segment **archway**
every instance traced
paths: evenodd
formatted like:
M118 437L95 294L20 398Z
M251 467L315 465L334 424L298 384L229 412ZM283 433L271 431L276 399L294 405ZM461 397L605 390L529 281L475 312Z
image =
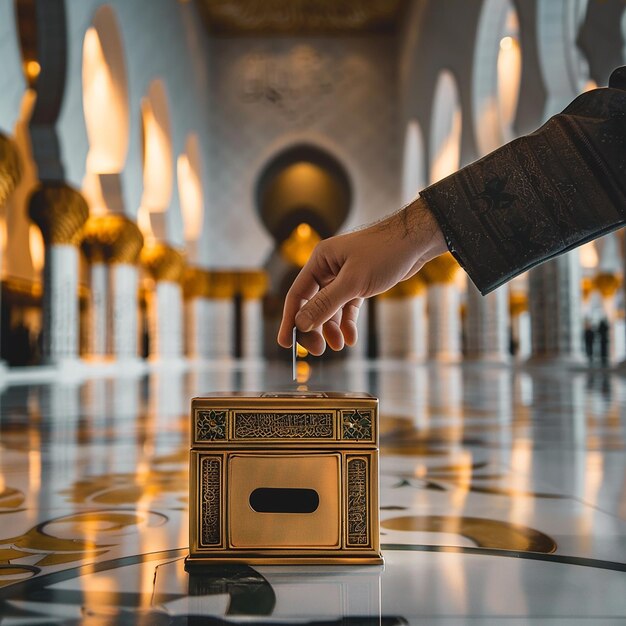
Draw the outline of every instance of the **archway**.
M439 75L436 85L433 99L431 121L430 148L430 183L434 183L455 172L460 165L462 123L462 117L459 93L456 81L452 73L448 70L443 70Z
M316 146L308 144L298 144L279 153L268 162L259 174L255 196L257 209L261 220L275 241L275 247L266 264L270 280L270 286L265 309L266 354L276 353L275 336L279 322L285 295L293 280L310 255L317 242L337 233L348 216L352 200L352 185L345 168L332 154Z
M516 114L521 81L522 59L519 19L511 0L486 0L481 11L473 64L472 104L476 142L480 156L489 153L514 137L513 127Z
M413 200L421 189L426 186L424 148L422 133L417 120L411 120L407 125L405 137L402 170L402 203L407 204Z

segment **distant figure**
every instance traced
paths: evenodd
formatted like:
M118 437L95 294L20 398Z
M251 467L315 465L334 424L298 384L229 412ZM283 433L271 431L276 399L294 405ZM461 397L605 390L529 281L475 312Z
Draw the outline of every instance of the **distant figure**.
M585 320L584 333L584 338L585 352L589 363L591 364L594 359L595 332L591 323L590 320Z
M602 365L604 366L608 365L609 345L609 325L607 320L604 318L599 322L597 330L599 339L600 349L600 357Z

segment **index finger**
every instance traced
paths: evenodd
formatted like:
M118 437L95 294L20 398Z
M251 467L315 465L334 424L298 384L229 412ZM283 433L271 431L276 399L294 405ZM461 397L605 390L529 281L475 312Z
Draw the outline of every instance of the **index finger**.
M291 336L292 330L295 325L295 317L302 305L317 293L320 287L318 283L315 279L307 264L300 272L294 281L286 296L284 305L282 318L277 340L280 346L287 348L291 346Z

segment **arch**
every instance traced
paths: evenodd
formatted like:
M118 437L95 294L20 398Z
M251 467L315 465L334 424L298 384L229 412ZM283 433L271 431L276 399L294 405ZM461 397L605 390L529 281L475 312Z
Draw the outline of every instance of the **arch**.
M588 0L538 0L537 9L537 19L538 49L541 69L548 92L548 96L543 117L547 118L563 109L577 95L591 87L589 65L585 56L577 43L579 34L587 12Z
M352 186L345 168L333 155L316 146L308 144L298 144L287 148L272 158L265 166L259 175L255 193L256 205L262 222L278 242L284 241L301 223L307 223L322 237L327 237L336 233L348 216L352 200Z
M405 134L404 148L402 170L402 203L406 204L415 198L419 191L426 186L426 167L424 153L424 143L421 128L416 120L410 120L407 126Z
M518 103L521 80L522 60L519 20L516 10L511 0L486 0L483 4L479 20L473 66L472 89L472 104L475 139L480 155L489 153L514 137L513 127Z
M145 237L149 238L167 239L167 224L164 216L170 205L173 189L173 162L168 99L166 89L162 79L158 78L151 82L147 92L141 103L141 116L143 179L143 191L138 216L138 223Z
M202 166L200 146L197 135L191 134L186 137L185 151L178 156L177 163L177 175L178 191L182 213L184 228L184 238L187 243L199 241L202 231L204 212L204 204L202 182Z
M91 25L86 31L83 44L82 82L83 88L83 106L89 146L87 161L87 171L100 174L119 173L125 164L129 140L129 119L128 88L124 52L119 25L114 10L108 5L103 5L96 11Z
M438 77L434 93L432 108L429 157L430 167L430 180L431 184L436 182L456 171L460 165L462 122L462 114L459 93L455 76L448 70L443 70Z

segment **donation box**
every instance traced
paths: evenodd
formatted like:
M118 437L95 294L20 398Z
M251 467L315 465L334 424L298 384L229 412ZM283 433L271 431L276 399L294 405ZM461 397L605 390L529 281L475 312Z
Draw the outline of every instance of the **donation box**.
M193 399L191 404L190 499L190 553L186 563L188 570L229 562L257 564L380 564L378 494L378 399L367 394L296 392L292 393L218 394Z

